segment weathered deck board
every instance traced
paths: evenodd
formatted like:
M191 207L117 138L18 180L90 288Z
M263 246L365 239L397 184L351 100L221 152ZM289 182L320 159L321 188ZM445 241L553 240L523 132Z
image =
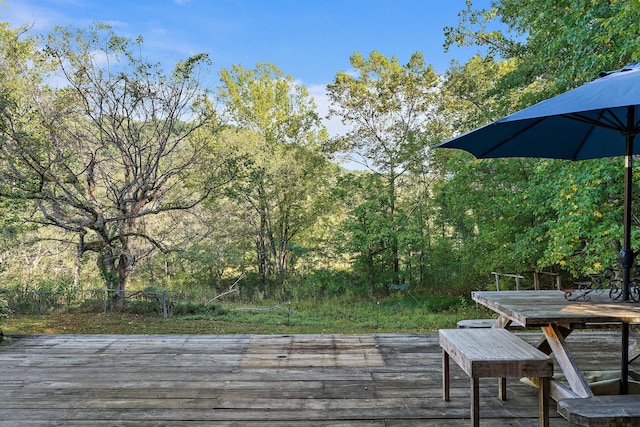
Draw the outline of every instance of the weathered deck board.
M441 351L436 333L419 334L254 336L248 335L168 335L156 336L134 335L46 335L15 337L0 345L0 427L65 425L70 426L286 426L381 426L460 426L469 423L469 378L456 366L451 366L451 402L443 402L441 392ZM481 426L534 426L538 423L537 391L514 379L508 381L509 400L502 402L497 397L497 381L486 380L481 383ZM615 332L581 332L569 337L584 369L601 370L607 365L614 369L619 358L619 335ZM551 425L563 427L571 425L552 411ZM518 335L534 343L540 334L524 333Z

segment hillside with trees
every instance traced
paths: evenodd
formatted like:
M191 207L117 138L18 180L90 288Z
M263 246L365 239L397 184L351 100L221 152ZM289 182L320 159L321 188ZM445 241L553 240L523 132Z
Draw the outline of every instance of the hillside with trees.
M598 77L599 71L617 69L640 58L639 3L623 1L591 2L500 0L489 10L476 10L470 1L456 28L445 28L446 46L475 45L484 51L465 63L455 63L441 76L430 66L427 53L415 52L404 65L390 52L353 52L350 72L338 70L328 89L332 116L341 119L350 131L330 139L308 90L272 63L221 70L216 88L206 84L211 61L206 53L195 54L175 64L158 64L145 59L143 41L124 38L103 23L87 28L60 28L42 38L0 22L0 274L2 289L62 291L105 288L111 291L110 306L118 307L126 290L161 289L182 292L204 302L238 285L234 296L248 302L306 300L335 296L348 299L385 298L397 290L410 290L414 295L464 295L492 284L492 270L530 275L536 271L553 271L567 283L615 265L622 228L622 159L616 158L571 163L551 160L511 159L477 160L465 152L431 149L435 144ZM345 156L362 165L362 171L347 170L334 161ZM633 235L638 242L636 216Z

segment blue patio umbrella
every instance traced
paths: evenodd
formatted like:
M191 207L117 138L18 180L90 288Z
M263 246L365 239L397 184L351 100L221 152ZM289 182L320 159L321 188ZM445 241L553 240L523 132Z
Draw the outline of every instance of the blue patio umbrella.
M479 158L500 158L519 157L579 160L620 156L625 156L624 225L624 244L620 256L623 273L622 300L627 302L630 297L630 272L636 255L631 248L632 174L633 154L640 154L640 144L634 146L634 138L640 131L640 63L632 63L619 70L600 73L600 77L579 87L539 103L455 138L436 145L437 148L455 148L467 151ZM623 329L622 368L622 392L626 394L628 366L628 325Z

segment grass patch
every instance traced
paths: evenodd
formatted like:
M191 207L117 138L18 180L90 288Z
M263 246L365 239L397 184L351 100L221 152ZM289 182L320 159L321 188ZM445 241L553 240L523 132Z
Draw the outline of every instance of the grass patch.
M491 313L483 309L478 309L465 300L453 297L414 297L410 295L402 295L379 301L361 300L343 301L336 298L319 301L304 301L278 305L246 306L187 304L172 307L172 317L164 319L156 315L134 313L71 311L37 315L13 314L4 321L3 328L6 335L51 333L88 334L282 334L292 333L309 334L329 333L428 332L454 327L459 320L481 317L491 317Z
M172 305L171 310L171 315L180 318L186 318L190 317L197 318L204 318L214 316L218 316L226 314L229 311L221 305L217 304L209 304L201 302L196 302L186 301L184 302L178 302Z

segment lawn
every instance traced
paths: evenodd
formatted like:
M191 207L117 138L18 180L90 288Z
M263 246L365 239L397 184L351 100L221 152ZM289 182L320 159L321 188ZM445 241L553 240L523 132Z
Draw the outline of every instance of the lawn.
M74 310L60 310L45 314L12 314L3 321L2 329L6 335L31 334L197 334L230 334L343 333L428 332L447 327L455 327L456 322L462 319L491 316L487 313L461 300L399 297L377 302L365 301L341 303L337 300L318 302L307 302L280 306L273 309L265 307L246 307L230 306L218 307L210 313L196 311L191 314L174 315L165 319L155 313L110 312Z

